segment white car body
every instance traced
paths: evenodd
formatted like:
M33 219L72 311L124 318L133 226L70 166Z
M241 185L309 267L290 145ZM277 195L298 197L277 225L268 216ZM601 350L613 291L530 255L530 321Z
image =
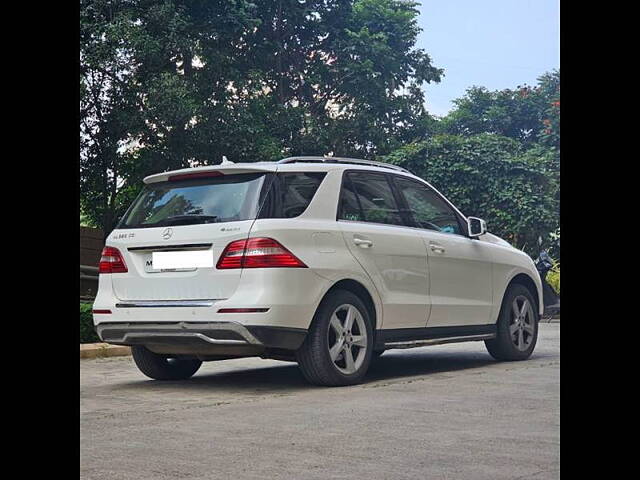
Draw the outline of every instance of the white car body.
M232 222L113 230L106 240L106 246L118 248L128 269L126 273L101 274L94 304L94 325L103 341L120 344L146 343L157 337L164 346L155 348L158 353L193 353L204 359L225 356L261 355L273 358L286 357L286 349L295 349L302 341L323 298L336 284L367 293L375 322L376 344L381 349L414 346L436 341L479 340L495 335L495 326L506 289L513 281L528 285L538 304L537 312L543 312L541 280L530 257L492 234L486 233L477 238L413 227L336 219L344 171L357 172L364 171L409 178L435 189L423 180L403 170L367 164L292 161L288 163L225 164L161 173L144 178L145 183L165 182L172 175L214 171L225 175L253 172L327 172L305 211L295 218L261 218ZM309 268L252 268L221 270L214 267L148 273L144 268L153 251L181 245L202 245L216 264L228 243L249 237L269 237L278 241ZM216 329L233 331L240 335L216 337ZM220 313L223 308L262 310L248 312ZM176 341L180 336L188 337L195 342ZM278 332L288 337L280 343L277 339ZM172 326L170 333L161 329L162 325ZM460 217L467 219L447 201ZM198 328L207 324L207 331Z

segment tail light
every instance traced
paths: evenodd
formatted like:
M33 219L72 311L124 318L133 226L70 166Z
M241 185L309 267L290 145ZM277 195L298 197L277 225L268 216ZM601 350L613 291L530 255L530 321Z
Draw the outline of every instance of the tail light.
M308 268L305 264L277 241L270 238L250 238L232 242L226 247L216 265L217 269L256 268Z
M128 270L120 251L116 248L107 246L103 249L99 265L99 274L116 273L126 273Z

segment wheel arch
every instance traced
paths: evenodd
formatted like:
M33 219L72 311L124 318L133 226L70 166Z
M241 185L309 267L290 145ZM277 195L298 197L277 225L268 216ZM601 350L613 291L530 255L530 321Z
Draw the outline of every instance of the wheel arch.
M534 297L535 300L538 307L539 314L542 313L541 306L541 294L535 281L528 274L520 272L513 276L506 286L502 296L503 301L506 294L511 285L518 284L523 286L529 290Z
M372 321L374 331L377 329L380 321L380 316L378 313L378 309L371 293L367 287L357 280L347 278L335 282L325 293L322 297L320 304L332 292L336 290L346 290L351 292L360 298L365 305Z

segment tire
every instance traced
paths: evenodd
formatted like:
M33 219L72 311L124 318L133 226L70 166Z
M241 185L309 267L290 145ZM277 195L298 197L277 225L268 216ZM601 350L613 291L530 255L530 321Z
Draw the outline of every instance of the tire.
M152 352L142 345L131 346L133 359L140 371L146 376L156 380L180 380L190 378L200 367L203 362L199 360L167 358L165 355L160 355Z
M513 284L508 289L504 297L497 323L497 334L495 338L485 341L486 348L494 359L504 361L514 361L525 360L531 355L536 345L538 333L538 306L529 290L525 286L518 284Z
M324 298L316 312L304 343L296 353L296 359L305 378L312 384L322 386L340 386L357 384L362 381L370 365L373 349L373 327L367 309L361 299L351 292L343 290L335 290ZM349 313L352 323L351 327L346 324Z

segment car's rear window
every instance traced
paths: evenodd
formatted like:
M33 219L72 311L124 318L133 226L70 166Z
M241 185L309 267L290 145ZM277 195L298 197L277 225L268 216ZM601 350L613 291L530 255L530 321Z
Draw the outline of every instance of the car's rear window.
M145 228L162 226L228 222L254 219L259 211L261 192L267 175L263 173L225 175L218 177L147 184L121 221L118 228Z

